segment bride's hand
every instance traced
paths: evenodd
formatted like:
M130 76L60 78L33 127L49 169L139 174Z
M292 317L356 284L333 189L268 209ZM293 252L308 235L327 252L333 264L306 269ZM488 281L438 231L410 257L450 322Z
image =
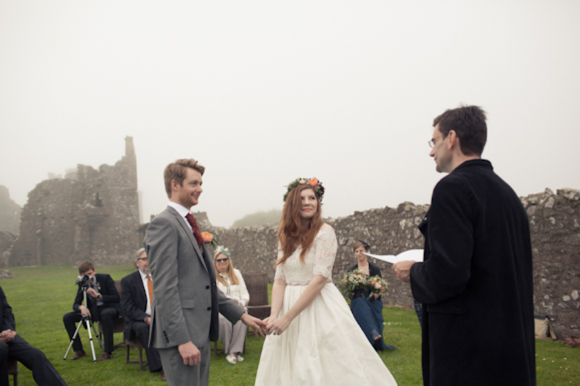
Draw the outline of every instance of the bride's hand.
M287 328L289 325L291 321L285 316L284 316L280 318L273 319L270 317L266 328L269 334L271 333L275 335L279 335L283 333Z
M267 328L268 324L269 324L277 319L277 318L271 315L263 320L263 321L266 325L266 327L264 330L264 331L267 335L271 334L271 331Z

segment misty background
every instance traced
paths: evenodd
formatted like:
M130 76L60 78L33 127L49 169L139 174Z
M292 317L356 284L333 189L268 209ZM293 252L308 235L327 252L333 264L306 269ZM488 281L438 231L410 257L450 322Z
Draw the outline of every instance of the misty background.
M90 165L113 164L125 154L124 136L134 137L143 222L164 209L167 203L162 176L164 166L178 158L196 158L205 166L204 191L195 210L206 211L213 226L227 226L250 213L281 209L285 186L297 177L317 177L326 187L323 216L340 217L371 208L395 206L404 201L428 204L433 187L441 177L429 155L433 117L462 103L482 106L488 113L488 143L483 155L520 196L566 187L579 188L578 148L580 135L577 113L580 103L580 1L534 1L290 1L62 1L0 0L0 184L9 188L11 198L23 207L29 192L50 173L61 174L79 164Z

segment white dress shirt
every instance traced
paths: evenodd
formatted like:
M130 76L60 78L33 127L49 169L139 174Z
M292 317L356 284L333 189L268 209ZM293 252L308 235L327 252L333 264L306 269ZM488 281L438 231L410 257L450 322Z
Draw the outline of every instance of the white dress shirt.
M148 282L147 275L142 272L139 269L139 272L141 276L147 299L147 309L146 307L145 313L149 316L151 316L151 303L149 291L148 286ZM151 277L151 281L152 279L151 275L149 275Z
M190 211L188 209L177 203L170 201L168 205L175 209L184 219L187 225L193 233L193 230L191 226L185 217L188 215L186 214L190 214Z

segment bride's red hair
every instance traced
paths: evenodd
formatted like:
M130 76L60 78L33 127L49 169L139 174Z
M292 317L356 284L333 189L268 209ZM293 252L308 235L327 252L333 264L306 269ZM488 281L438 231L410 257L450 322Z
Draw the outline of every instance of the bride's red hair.
M279 224L277 240L283 253L282 258L277 261L276 266L283 264L298 247L303 247L299 258L303 263L305 255L311 247L316 236L323 224L321 216L321 209L320 200L316 195L311 186L307 184L300 184L290 191L286 199L284 206L281 220ZM311 190L315 196L318 203L316 212L309 223L308 228L303 235L302 223L300 213L302 205L301 198L301 192L308 189Z

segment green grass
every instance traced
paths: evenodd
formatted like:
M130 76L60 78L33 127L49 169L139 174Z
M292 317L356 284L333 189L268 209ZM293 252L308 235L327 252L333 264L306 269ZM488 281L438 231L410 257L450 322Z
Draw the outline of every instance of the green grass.
M76 290L74 283L77 273L76 268L71 266L52 266L48 267L28 267L11 269L14 278L0 281L15 315L17 325L16 330L24 339L44 352L65 380L71 385L106 385L165 384L160 379L160 375L148 371L140 372L138 364L126 364L124 348L115 350L112 360L96 364L92 363L86 330L81 329L81 337L88 356L78 361L71 361L74 352L69 353L69 360L63 360L69 341L62 322L62 316L71 310ZM420 344L420 329L414 312L393 307L384 309L385 325L384 335L386 344L397 346L399 350L383 352L379 354L400 385L421 385ZM580 349L571 349L558 342L537 341L537 363L538 385L562 385L575 384L580 378ZM259 361L263 340L252 336L247 339L245 361L234 366L225 361L225 354L212 355L210 385L253 385ZM108 273L117 280L132 272L132 266L112 266L108 267L97 267L97 272ZM20 364L19 385L35 385L30 371ZM124 340L121 332L115 335L115 344ZM97 343L96 353L99 358L102 352ZM137 359L137 351L132 349L132 359Z

